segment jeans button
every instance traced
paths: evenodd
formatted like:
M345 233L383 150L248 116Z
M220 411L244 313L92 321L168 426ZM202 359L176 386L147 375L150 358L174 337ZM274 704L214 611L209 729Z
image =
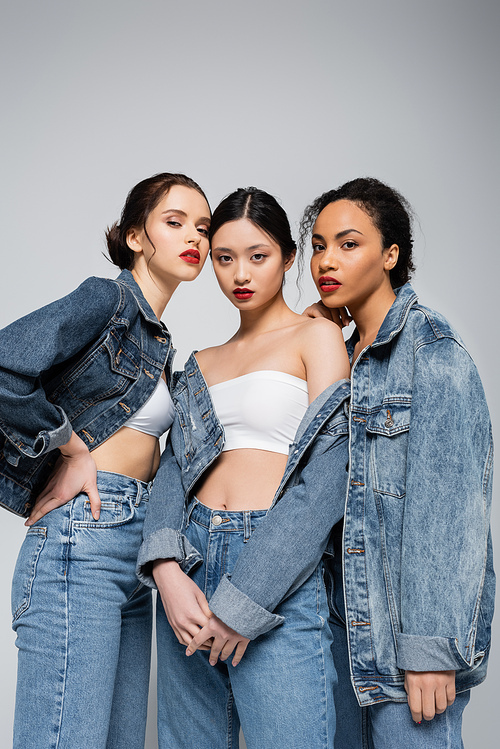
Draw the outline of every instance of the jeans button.
M212 518L212 524L216 526L218 526L222 523L222 519L220 515L214 515Z

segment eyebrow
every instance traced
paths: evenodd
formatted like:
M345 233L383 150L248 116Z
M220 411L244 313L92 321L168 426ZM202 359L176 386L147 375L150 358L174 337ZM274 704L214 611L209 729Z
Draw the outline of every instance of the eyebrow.
M263 243L258 244L254 245L244 248L246 252L251 252L258 249L265 248L269 248L270 245ZM229 253L235 252L231 248L227 248L220 246L212 248L212 251L221 251Z
M363 233L358 230L351 228L352 229L347 229L340 232L335 235L334 239L338 240L349 234L354 233L359 234L363 237ZM322 235L318 234L314 234L313 233L312 238L321 239L319 240L325 241L325 239Z
M172 214L180 215L184 217L187 217L187 213L180 209L165 209L167 210L163 211L161 215ZM209 217L199 217L198 222L202 222L209 223L210 225L211 220Z

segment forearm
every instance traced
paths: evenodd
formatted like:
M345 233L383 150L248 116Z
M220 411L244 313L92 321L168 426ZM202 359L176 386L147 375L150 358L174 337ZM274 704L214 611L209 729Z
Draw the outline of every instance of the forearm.
M303 469L300 483L290 488L268 514L256 530L240 555L230 578L224 577L209 603L211 610L232 629L252 639L282 622L283 618L272 613L280 602L294 592L312 573L320 561L326 547L332 526L343 516L346 490L347 437L336 438L336 444Z

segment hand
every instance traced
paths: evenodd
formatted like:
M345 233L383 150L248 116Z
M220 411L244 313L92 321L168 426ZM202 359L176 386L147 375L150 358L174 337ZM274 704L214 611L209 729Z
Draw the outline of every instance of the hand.
M168 621L180 643L184 645L189 645L195 635L199 633L212 616L205 595L191 578L182 571L178 563L172 559L162 559L156 561L153 566L153 576L159 592ZM211 644L204 641L200 642L200 649L209 650Z
M61 453L46 485L36 500L35 504L25 525L29 527L50 511L65 504L83 491L89 497L92 514L95 520L99 519L100 511L100 500L97 488L97 471L95 462L85 444L74 432L68 443L60 448Z
M352 319L348 311L345 307L337 308L329 308L321 301L313 304L306 308L302 314L312 318L323 317L337 324L341 329L349 325Z
M235 649L231 665L235 666L240 662L250 641L249 639L242 636L222 622L219 618L212 614L211 618L203 628L193 638L186 651L186 655L191 655L204 644L209 640L212 640L209 661L212 666L216 665L218 658L225 661Z
M408 697L408 702L413 720L419 724L423 718L428 721L433 719L435 715L443 713L455 700L455 671L434 671L424 672L406 671L404 684Z

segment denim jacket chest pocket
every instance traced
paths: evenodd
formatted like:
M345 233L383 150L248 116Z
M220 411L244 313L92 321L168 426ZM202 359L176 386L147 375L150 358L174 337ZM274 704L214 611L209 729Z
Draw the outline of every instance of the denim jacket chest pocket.
M406 491L407 456L410 422L411 400L402 401L388 401L382 404L380 410L369 415L367 419L366 427L372 488L374 492L394 497L400 499L404 498Z
M141 351L139 343L129 334L126 326L114 326L107 330L85 355L75 364L57 375L47 386L48 399L62 407L70 420L74 419L90 406L109 397L126 392L131 383L138 379L141 369ZM108 377L111 370L116 376L112 378Z

